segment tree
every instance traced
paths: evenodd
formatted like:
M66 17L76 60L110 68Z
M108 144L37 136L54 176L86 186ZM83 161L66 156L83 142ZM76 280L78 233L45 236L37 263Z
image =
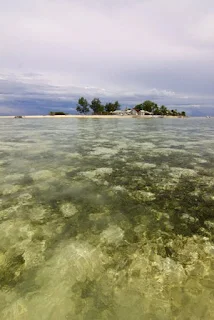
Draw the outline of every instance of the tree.
M173 108L171 111L171 115L174 116L178 116L179 114L179 113L176 108L175 111Z
M154 111L152 110L157 108L157 105L153 102L149 100L145 100L147 101L144 101L142 105L143 109L144 110L149 112L153 112Z
M133 108L138 112L140 112L138 111L143 110L143 103L137 105Z
M115 101L114 106L115 106L115 110L120 110L120 105L118 101Z
M78 101L78 106L77 104L76 110L77 112L85 114L89 112L89 106L88 108L89 104L88 101L83 97L81 97Z
M120 109L120 105L118 101L113 102L115 103L107 103L105 106L105 111L109 113L112 112L113 112Z
M163 115L167 115L168 114L168 110L163 104L160 108L160 114Z
M151 112L155 115L159 115L160 114L160 110L157 104L153 103L155 104L152 106L152 111Z
M183 117L186 117L186 115L185 111L182 111L181 114Z
M90 108L92 109L94 114L102 114L104 111L104 107L101 103L100 99L96 98L95 98L91 101Z
M142 103L135 106L134 108L138 113L141 110L147 111L152 113L156 115L160 114L160 110L157 104L149 100L147 100Z

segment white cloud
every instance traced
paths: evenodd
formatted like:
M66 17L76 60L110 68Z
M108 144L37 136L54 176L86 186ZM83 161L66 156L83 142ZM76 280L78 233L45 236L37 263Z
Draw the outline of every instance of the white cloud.
M171 91L163 90L159 90L155 88L154 88L150 90L149 93L156 96L161 96L172 97L176 95L175 92Z

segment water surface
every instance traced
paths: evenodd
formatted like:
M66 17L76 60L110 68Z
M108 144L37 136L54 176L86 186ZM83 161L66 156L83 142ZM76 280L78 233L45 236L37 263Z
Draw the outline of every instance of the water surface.
M173 319L178 320L213 319L214 309L214 167L214 119L0 119L0 320L94 319L157 320Z

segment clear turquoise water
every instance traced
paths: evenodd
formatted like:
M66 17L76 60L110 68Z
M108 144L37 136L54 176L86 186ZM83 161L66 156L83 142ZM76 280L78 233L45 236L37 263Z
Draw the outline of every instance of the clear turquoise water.
M134 319L174 319L178 320L213 319L214 309L214 168L214 119L0 119L0 320L91 319Z

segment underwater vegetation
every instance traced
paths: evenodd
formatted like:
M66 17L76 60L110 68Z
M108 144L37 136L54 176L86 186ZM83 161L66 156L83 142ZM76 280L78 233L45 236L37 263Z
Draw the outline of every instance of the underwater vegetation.
M214 149L213 121L198 119L149 119L144 120L132 119L61 119L19 120L1 120L0 165L0 320L72 319L83 320L93 319L158 320L173 319L178 320L213 319L214 309Z

